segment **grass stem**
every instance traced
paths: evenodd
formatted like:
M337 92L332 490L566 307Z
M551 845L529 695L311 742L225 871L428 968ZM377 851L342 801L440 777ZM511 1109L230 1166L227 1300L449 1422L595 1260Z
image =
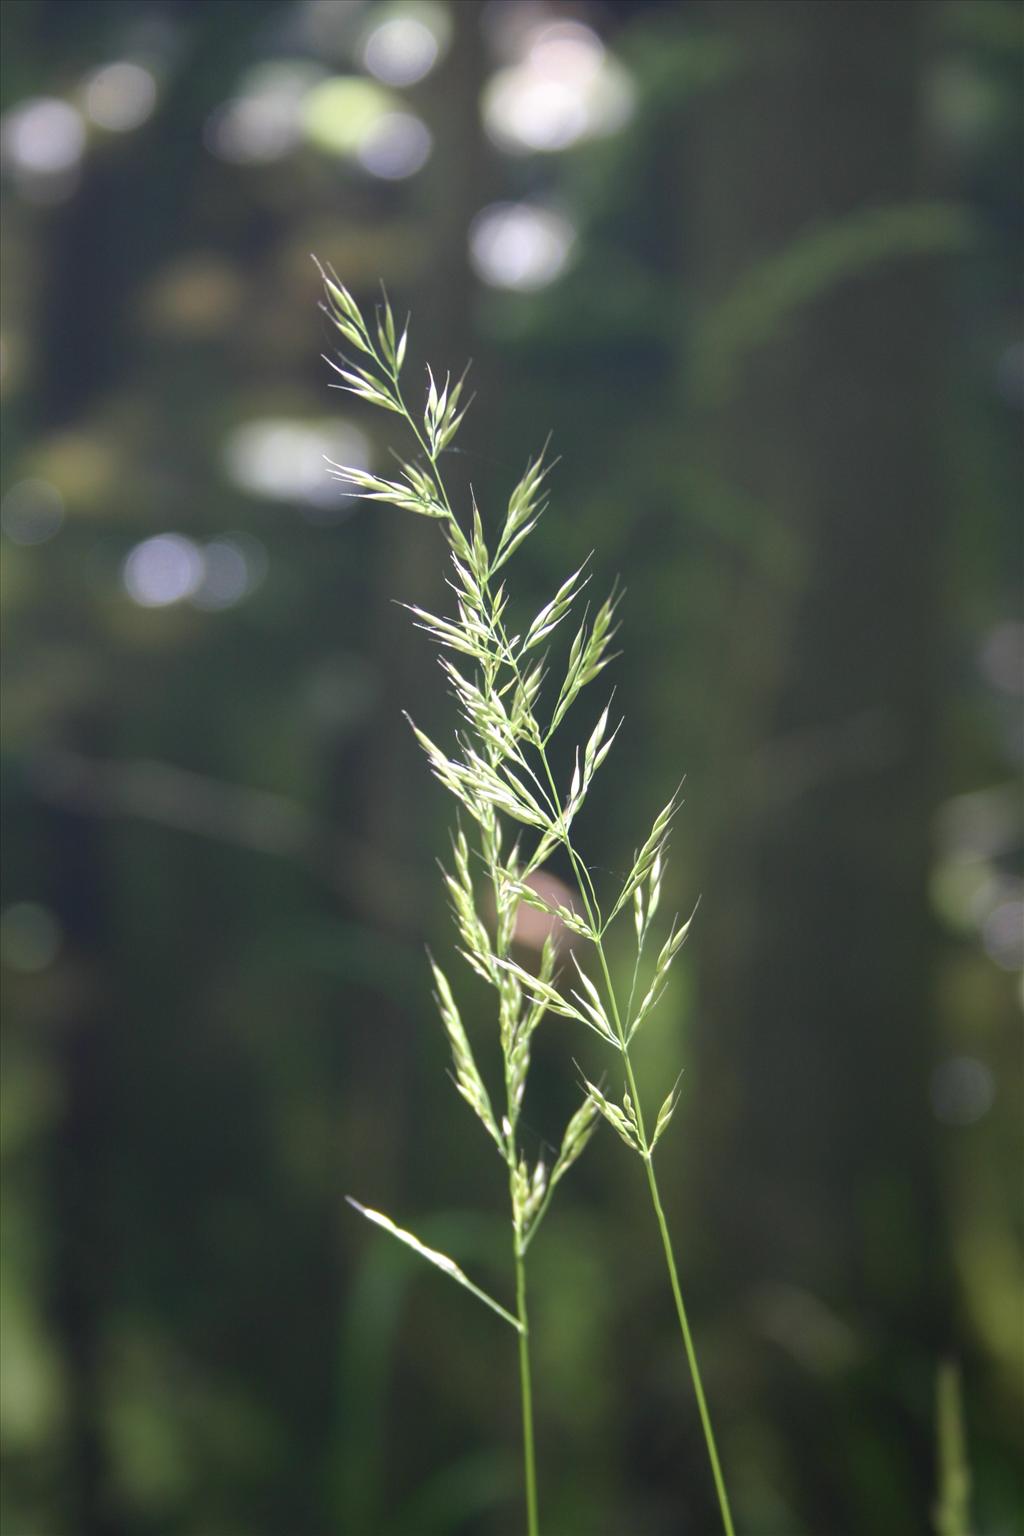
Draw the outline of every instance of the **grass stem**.
M539 1525L534 1441L533 1412L529 1344L529 1329L526 1296L525 1260L517 1236L515 1257L517 1313L520 1324L519 1345L519 1365L522 1412L524 1472L528 1536L539 1536Z
M652 1159L649 1155L644 1159L652 1202L660 1233L672 1290L713 1476L724 1530L727 1536L735 1536L726 1487L719 1460L714 1433L705 1397L698 1362L681 1291L669 1229L661 1202Z

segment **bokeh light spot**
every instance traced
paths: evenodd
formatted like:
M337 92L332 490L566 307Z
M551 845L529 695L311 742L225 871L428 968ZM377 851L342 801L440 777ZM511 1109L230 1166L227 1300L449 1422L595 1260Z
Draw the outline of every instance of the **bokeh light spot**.
M997 388L1004 400L1011 406L1017 409L1024 408L1024 343L1016 341L1004 348L997 365L996 374Z
M501 148L552 151L567 148L584 134L586 122L585 108L569 84L555 80L533 79L524 71L517 69L496 76L485 93L485 121L490 135Z
M5 114L0 129L0 142L5 157L17 168L31 175L48 176L67 171L77 165L84 150L85 130L81 114L70 104L58 98L39 97L27 100Z
M53 538L59 530L64 520L64 501L56 486L43 479L28 478L13 485L0 502L0 528L16 544L28 546L42 544Z
M345 157L355 156L380 119L396 108L397 98L373 81L352 77L332 77L311 90L306 97L303 108L303 124L307 138L322 151Z
M607 58L605 46L595 31L583 23L570 20L560 20L539 27L530 38L527 47L527 57L531 67L565 79L583 80L593 78L601 69Z
M484 90L481 107L486 131L499 148L511 153L552 152L566 149L580 141L616 132L627 122L633 110L633 85L625 68L608 54L596 32L579 22L562 21L540 25L524 35L522 60L511 67L497 71Z
M995 1099L995 1083L992 1071L985 1063L971 1056L954 1056L939 1064L932 1073L930 1084L930 1098L934 1114L939 1121L945 1124L963 1126L974 1124L989 1111Z
M212 611L229 608L243 600L260 584L266 572L267 560L265 549L258 541L245 534L233 534L212 540L203 547L203 576L190 600L197 607Z
M297 136L293 112L289 104L265 97L240 97L227 103L212 114L206 125L205 140L207 147L219 158L233 164L255 164L275 161L285 156L293 146Z
M499 203L482 210L473 221L469 235L471 261L481 280L492 286L521 291L533 291L548 285L561 275L568 264L576 233L567 217L553 210L532 204Z
M306 97L323 81L323 71L319 66L304 60L279 60L249 70L240 83L238 94L211 114L204 131L207 148L218 158L234 164L270 163L286 156L299 144L302 133Z
M198 590L204 575L204 557L194 541L175 533L166 533L146 539L131 550L124 563L122 576L125 589L132 600L143 607L165 607L189 597Z
M56 919L50 911L38 903L26 901L9 904L0 915L0 957L5 965L15 970L27 973L39 972L51 965L59 952L62 939L61 929Z
M86 115L94 124L111 132L125 132L138 128L153 114L157 99L157 82L152 72L140 64L129 61L116 61L93 72L86 80L84 96Z
M1024 966L1024 902L1018 899L999 902L986 916L981 925L982 942L987 954L1000 969L1014 972Z
M412 85L425 78L437 63L440 53L440 37L429 23L432 18L433 7L425 6L415 11L400 11L385 17L367 35L362 52L362 60L368 71L386 84L400 87Z
M1024 695L1024 623L1008 620L995 626L987 635L982 647L979 659L980 670L987 681L996 689L1011 696Z
M372 175L388 180L403 180L419 171L429 158L432 146L432 136L423 121L411 113L393 112L378 117L359 145L357 156L360 165Z
M345 505L326 469L325 458L363 468L369 465L369 445L363 432L346 422L312 422L283 418L261 418L236 427L225 442L224 459L227 474L234 484L251 494L275 500L304 503L311 507L338 511Z
M13 175L18 188L27 199L43 204L57 202L69 196L77 183L77 174L85 147L85 127L81 112L61 98L39 97L23 101L0 118L0 158Z

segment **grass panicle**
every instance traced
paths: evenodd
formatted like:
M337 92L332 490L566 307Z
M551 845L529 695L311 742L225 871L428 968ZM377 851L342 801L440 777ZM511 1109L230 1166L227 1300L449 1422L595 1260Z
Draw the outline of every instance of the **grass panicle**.
M570 711L611 660L619 594L613 591L594 611L580 611L591 578L584 560L519 631L508 622L509 598L501 573L547 510L550 464L543 453L528 463L490 540L474 500L462 520L455 514L439 463L466 416L463 381L439 380L428 367L422 409L410 408L401 377L409 327L399 332L386 297L370 324L332 270L323 270L326 313L349 352L330 363L344 391L403 418L416 449L395 480L339 465L329 466L355 496L434 519L447 542L454 613L446 617L412 606L413 621L435 643L462 723L452 747L442 748L410 722L434 775L464 810L473 841L459 824L452 841L452 867L442 870L463 959L495 991L505 1107L499 1121L479 1070L448 979L432 959L435 995L452 1054L454 1083L505 1163L511 1209L516 1302L514 1315L469 1281L458 1266L375 1212L356 1208L472 1291L518 1330L528 1533L537 1536L538 1523L526 1274L527 1250L547 1213L554 1188L583 1151L603 1118L643 1164L696 1397L726 1536L733 1536L731 1515L654 1167L654 1150L670 1123L678 1098L678 1081L664 1098L649 1132L629 1047L655 1007L692 922L671 925L652 964L645 959L660 896L678 791L655 818L622 884L601 898L571 828L621 728L605 701L576 751L569 785L558 786L547 749ZM585 1026L617 1060L622 1079L620 1100L584 1077L582 1102L567 1124L553 1167L530 1162L518 1131L534 1033L549 1013ZM557 950L549 938L535 973L511 957L520 903L540 908L573 934L572 970L556 976ZM604 939L618 918L632 918L637 954L628 1001L623 1006L613 981ZM579 890L579 908L549 904L530 882L559 848L567 855ZM552 644L574 612L577 619L557 690L546 686ZM481 874L489 889L489 904L476 891Z

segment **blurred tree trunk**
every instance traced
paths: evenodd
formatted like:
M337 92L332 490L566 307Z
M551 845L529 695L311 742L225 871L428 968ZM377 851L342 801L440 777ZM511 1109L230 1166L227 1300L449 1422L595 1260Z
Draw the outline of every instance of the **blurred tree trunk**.
M407 710L430 732L443 691L434 653L396 604L414 603L436 611L445 607L445 547L436 522L412 516L387 515L368 507L360 515L374 518L365 651L381 675L380 714L365 731L354 775L340 766L333 797L336 818L352 825L363 853L357 874L357 920L403 940L415 939L409 963L420 966L428 916L414 901L437 850L432 782L404 715ZM467 0L453 11L453 35L448 57L424 90L422 106L436 141L418 210L423 261L403 288L390 281L397 316L412 311L410 355L403 374L403 393L414 416L426 399L425 363L457 375L471 355L473 279L467 257L467 226L482 200L483 159L478 105L484 72L479 3ZM400 1079L415 1066L416 1053L401 1036L411 1022L403 1008L389 1019L385 1003L359 1071L366 1082L366 1098L377 1110L383 1082L399 1123L405 1118ZM384 1114L375 1134L380 1160L374 1176L385 1189L406 1138L401 1126ZM379 422L380 444L413 461L422 458L407 426L392 415ZM444 467L450 486L463 489L457 461L449 457ZM419 871L414 891L401 875Z
M59 1024L54 1062L61 1107L50 1151L47 1196L55 1243L50 1306L66 1392L62 1425L60 1504L67 1531L86 1536L113 1536L121 1522L105 1427L106 1391L105 1332L110 1318L112 1277L120 1260L121 1237L111 1220L111 1124L117 1101L115 1082L119 1022L114 1011L109 954L111 881L103 832L95 819L70 807L50 810L46 819L46 852L40 871L64 937L66 963L74 978ZM112 376L127 265L124 239L107 238L118 225L122 186L117 173L100 164L88 168L81 191L54 215L60 232L53 237L46 274L47 300L39 319L37 375L32 425L43 432L75 425ZM108 707L88 699L69 710L62 723L62 746L87 754L108 755L114 720ZM35 19L42 33L65 22L67 6L50 4Z
M452 12L453 36L447 59L424 90L423 105L436 142L424 179L421 244L426 260L395 306L408 305L412 312L410 359L403 374L404 394L414 415L427 394L423 363L458 376L472 352L474 278L468 262L467 227L482 203L485 172L479 105L485 66L478 0L465 0ZM368 740L361 828L370 855L363 876L367 913L373 921L408 930L408 912L401 914L403 893L394 891L372 850L384 853L391 868L418 863L414 851L433 847L420 796L409 797L408 784L420 782L421 756L402 713L430 694L437 674L431 652L395 610L394 602L444 603L444 546L437 527L427 520L390 518L380 529L372 622L374 655L384 659L387 717ZM407 428L394 418L384 426L388 443L410 460L419 456ZM444 473L462 488L457 463L449 455Z
M112 1238L110 1219L108 1126L110 1115L111 1004L102 968L107 916L106 868L100 850L101 833L95 821L69 811L52 813L48 821L51 855L48 863L51 903L62 928L67 962L75 977L60 1024L56 1062L63 1100L50 1154L51 1210L56 1239L51 1311L61 1351L66 1395L60 1496L67 1529L85 1536L110 1536L118 1528L103 1433L103 1328L109 1296Z
M720 692L749 698L741 733L715 737L722 779L702 944L706 1055L703 1080L724 1106L702 1175L709 1221L720 1233L753 1310L810 1370L797 1421L778 1428L811 1484L803 1502L821 1531L867 1529L853 1501L857 1479L829 1450L829 1351L814 1358L815 1303L780 1324L777 1286L797 1286L848 1317L873 1316L880 1350L892 1365L884 1400L856 1403L865 1461L898 1481L905 1459L887 1454L887 1437L906 1438L901 1416L923 1391L944 1315L946 1260L923 1068L929 1057L927 873L939 642L935 562L943 525L943 490L938 478L940 296L934 259L896 256L849 274L797 308L782 331L746 355L727 397L704 405L711 469L796 535L806 561L793 597L781 597L784 643L773 651L759 619L765 579L737 577L732 640ZM790 243L857 210L927 197L919 145L920 78L925 35L935 16L929 0L717 0L707 17L736 44L740 65L694 145L692 231L705 310ZM922 1444L917 1486L891 1489L895 1508L904 1495L909 1529L926 1524L928 1459Z
M371 925L404 937L423 935L423 915L406 877L435 846L421 795L409 796L410 783L426 787L421 775L422 757L402 712L410 710L428 724L432 696L441 696L433 658L396 603L444 604L444 545L437 526L425 519L382 515L367 506L356 515L372 523L361 648L381 678L380 714L363 733L356 762L346 733L328 763L330 815L354 829L353 846L361 851L349 882L356 891L357 917ZM427 395L424 364L457 374L471 355L473 278L467 260L467 227L481 200L481 140L478 105L484 69L477 0L468 0L453 13L453 36L448 55L415 104L428 120L436 144L422 180L421 201L404 215L415 220L414 254L410 257L404 224L399 237L385 222L379 228L380 271L399 321L412 314L410 353L403 375L403 392L414 416ZM422 456L402 420L373 413L368 423L382 458L392 451L414 462ZM359 293L370 309L378 295ZM461 174L448 174L457 160ZM399 270L388 271L389 257Z
M401 994L418 991L430 1008L423 949L432 911L417 904L437 855L440 801L404 714L407 710L431 735L446 729L436 721L444 693L434 651L397 604L413 603L434 611L446 610L445 547L436 522L365 506L360 515L374 520L364 652L381 677L379 712L364 733L355 770L333 795L337 819L350 822L363 851L357 875L356 922L405 948L408 986L373 992L366 1017L353 1038L353 1063L339 1120L345 1126L341 1158L352 1189L364 1190L371 1204L414 1206L424 1186L423 1142L437 1133L432 1084L423 1085L422 1007L412 1010ZM452 35L447 57L413 100L430 126L435 146L419 184L415 265L399 250L399 273L382 272L399 319L411 310L409 359L403 372L403 393L414 417L426 398L425 363L456 378L472 355L474 278L468 265L468 224L482 202L486 171L478 105L485 71L480 0L463 0L451 10ZM415 1460L399 1480L385 1459L389 1435L375 1415L383 1410L383 1384L373 1379L382 1396L372 1409L343 1391L330 1452L338 1517L352 1533L379 1528L417 1475ZM408 429L398 418L377 416L378 441L412 462L422 458ZM345 1242L354 1255L365 1252L369 1234L348 1221ZM448 456L444 468L449 490L463 493L460 461ZM426 1166L430 1202L435 1201L441 1147L435 1139L434 1156ZM437 1095L451 1092L442 1078Z

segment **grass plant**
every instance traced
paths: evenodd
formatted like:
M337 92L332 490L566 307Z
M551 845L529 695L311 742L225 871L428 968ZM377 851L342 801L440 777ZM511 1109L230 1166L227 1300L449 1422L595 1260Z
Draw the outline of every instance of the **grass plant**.
M706 1444L724 1531L734 1536L729 1504L655 1169L654 1154L676 1111L678 1084L665 1095L656 1113L645 1114L631 1047L664 992L670 970L691 924L674 921L658 945L654 933L677 794L658 813L623 882L602 894L574 838L574 823L620 728L606 703L577 752L570 784L560 789L551 763L551 742L586 689L604 672L616 630L614 593L592 611L579 612L589 579L584 566L572 573L527 624L514 625L504 569L546 511L548 470L543 454L530 462L512 492L498 529L488 535L474 500L461 520L455 513L440 466L465 417L464 380L438 382L428 367L423 413L409 408L401 379L409 329L399 330L386 297L369 321L333 272L323 270L325 311L348 349L338 361L327 357L342 390L401 419L411 434L413 454L392 479L350 466L329 467L356 495L435 520L448 546L455 615L446 617L412 607L413 620L436 644L462 720L452 752L445 751L410 722L434 774L460 805L449 867L443 872L463 960L495 991L503 1070L502 1107L498 1112L480 1072L446 973L431 959L437 1004L452 1052L455 1082L505 1167L511 1207L515 1305L507 1308L468 1278L457 1264L381 1214L353 1202L357 1210L464 1286L515 1330L518 1336L527 1532L539 1533L526 1258L558 1186L603 1118L643 1165ZM534 1033L548 1014L568 1019L597 1035L623 1074L621 1099L584 1076L582 1101L567 1125L552 1167L524 1152L519 1123ZM522 902L547 914L552 926L534 973L512 955L517 913ZM611 924L632 919L636 956L629 993L623 999L614 983L605 943ZM551 901L533 879L560 848L569 861L579 893L579 904ZM576 628L562 667L556 672L550 654L553 635L575 613ZM560 957L553 934L561 928L572 936L567 979L556 974Z

